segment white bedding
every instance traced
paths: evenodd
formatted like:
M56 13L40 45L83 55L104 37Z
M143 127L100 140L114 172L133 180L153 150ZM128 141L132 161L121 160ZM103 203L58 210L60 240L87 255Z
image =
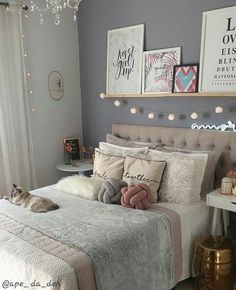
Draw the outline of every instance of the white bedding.
M180 217L182 242L183 264L183 269L182 273L181 280L185 279L191 276L191 265L193 249L195 240L201 235L206 234L208 228L209 212L209 207L206 207L205 202L200 202L190 205L183 205L167 203L162 202L157 205L167 208L176 212ZM48 281L53 275L48 271L43 271L40 275L41 281ZM63 266L65 264L65 273L69 269L72 275L74 273L70 267L63 262ZM42 193L46 192L51 191L52 187L51 186L39 190L43 192ZM75 277L71 278L71 282L76 283ZM34 271L32 271L32 278L35 277ZM22 208L16 208L19 210L25 210ZM27 212L27 214L30 218L30 212ZM42 255L35 255L37 256L42 258ZM21 277L23 273L19 274L19 277ZM60 289L64 289L62 284ZM53 264L47 263L48 266ZM46 255L44 260L46 260ZM40 252L40 250L37 251Z
M180 217L181 227L182 244L183 264L183 269L182 273L181 280L183 280L191 276L191 267L194 245L195 242L198 237L209 233L209 219L210 207L208 207L204 201L200 201L190 205L182 205L164 202L160 202L159 205L166 208L173 210L178 213Z

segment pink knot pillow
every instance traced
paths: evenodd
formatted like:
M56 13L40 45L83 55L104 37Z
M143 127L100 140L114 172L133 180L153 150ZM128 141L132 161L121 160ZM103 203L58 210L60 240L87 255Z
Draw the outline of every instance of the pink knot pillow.
M146 209L150 207L151 197L151 191L149 187L145 184L141 183L137 185L130 185L126 187L122 188L121 193L122 193L121 200L121 205L125 207L131 208L142 209Z

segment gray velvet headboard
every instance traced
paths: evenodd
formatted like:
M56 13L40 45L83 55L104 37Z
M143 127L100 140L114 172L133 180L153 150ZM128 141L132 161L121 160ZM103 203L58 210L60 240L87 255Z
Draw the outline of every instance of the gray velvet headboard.
M152 142L157 142L161 145L165 145L171 147L175 147L187 149L208 151L213 150L218 150L223 152L216 168L216 185L220 185L222 177L224 177L226 172L231 169L236 169L236 132L227 132L207 130L195 130L187 128L178 128L145 126L122 124L112 124L112 134L122 138L139 141Z

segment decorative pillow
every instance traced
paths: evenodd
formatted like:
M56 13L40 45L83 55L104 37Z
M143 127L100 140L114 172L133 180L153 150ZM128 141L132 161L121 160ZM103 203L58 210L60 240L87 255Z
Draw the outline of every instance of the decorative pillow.
M168 152L179 152L189 154L208 154L208 158L202 184L201 187L201 193L204 195L214 190L215 186L214 187L215 179L215 171L217 163L220 157L222 152L218 151L204 151L190 150L178 148L174 148L165 146L161 147ZM160 150L159 147L158 150Z
M124 158L117 156L106 154L97 149L96 148L95 152L93 176L97 178L101 178L101 179L105 180L109 178L114 178L120 180L121 180L123 172L124 164Z
M175 203L188 204L192 202L199 201L201 200L200 196L201 186L203 179L204 174L208 156L207 154L187 154L176 152L171 153L163 152L155 150L149 150L148 157L155 160L167 160L167 165L163 177L162 183L159 191L160 201L167 201Z
M100 142L99 144L99 148L102 152L113 155L124 157L128 155L133 156L137 155L138 154L147 154L149 149L148 147L132 148L121 146L116 145L104 142Z
M163 173L164 170L166 165L166 161L160 160L161 161L143 159L138 157L134 157L128 156L125 158L124 167L124 171L123 178L121 178L129 184L135 184L144 183L148 185L151 190L151 202L157 203L157 191L160 185Z
M56 189L64 192L69 194L76 195L83 198L93 200L97 200L99 191L100 191L103 181L103 180L90 177L75 175L71 176L65 177L58 181L56 185L55 186Z
M157 148L155 147L160 147L160 144L156 143L148 142L143 142L127 140L122 138L120 138L110 134L107 134L106 137L106 142L110 143L111 144L127 147L138 148L143 147L147 147L153 149Z

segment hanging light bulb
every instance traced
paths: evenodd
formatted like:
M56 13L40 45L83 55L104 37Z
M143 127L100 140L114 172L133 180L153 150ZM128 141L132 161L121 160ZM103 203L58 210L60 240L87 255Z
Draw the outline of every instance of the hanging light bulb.
M31 94L33 94L33 91L31 90L28 92Z
M219 106L218 105L215 109L215 113L222 113L224 111L223 107Z
M175 119L175 115L173 114L169 114L168 117L169 120L172 121Z
M195 112L194 111L191 115L192 120L193 119L197 119L198 118L198 114Z
M30 77L31 75L29 71L27 74L27 77Z
M101 93L100 96L101 99L105 99L105 97L104 93Z
M136 110L138 109L134 107L130 109L130 113L132 114L136 114L138 110Z
M115 100L114 103L114 104L116 107L120 107L121 106L121 102L119 100Z
M152 111L151 113L148 114L148 118L150 119L154 119L155 115Z

